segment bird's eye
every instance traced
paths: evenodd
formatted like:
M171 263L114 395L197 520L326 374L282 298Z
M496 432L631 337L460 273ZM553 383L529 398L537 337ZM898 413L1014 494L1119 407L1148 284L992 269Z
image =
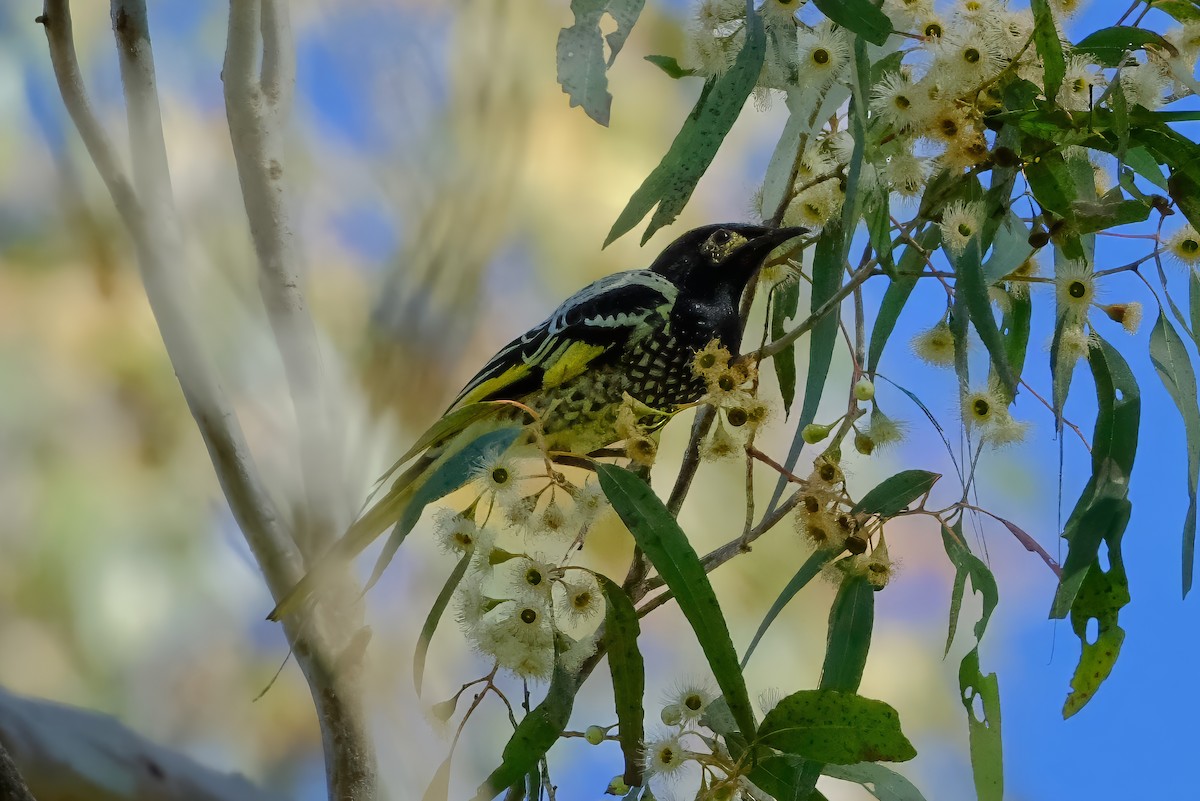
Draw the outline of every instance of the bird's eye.
M714 244L721 245L727 244L732 238L732 233L724 229L719 229L712 235L711 240Z

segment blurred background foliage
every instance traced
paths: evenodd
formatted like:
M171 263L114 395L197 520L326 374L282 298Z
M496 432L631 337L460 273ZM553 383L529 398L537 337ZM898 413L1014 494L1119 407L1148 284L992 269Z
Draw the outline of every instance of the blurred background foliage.
M111 713L153 740L301 799L324 797L319 738L305 684L292 664L258 701L286 653L282 633L261 619L271 604L220 493L159 341L125 237L106 194L61 109L32 2L0 9L0 334L0 686ZM679 223L639 249L633 236L598 247L630 193L657 162L700 89L697 81L671 81L641 56L679 53L686 1L650 2L610 78L615 100L611 128L603 129L569 106L553 76L557 30L571 22L566 2L305 1L291 6L299 66L289 161L295 231L325 349L327 378L339 387L350 430L343 517L357 508L371 482L492 352L583 284L611 271L644 265L673 235L695 223L745 218L782 122L782 110L747 108ZM1177 634L1186 619L1178 600L1176 541L1184 488L1178 431L1154 431L1134 481L1135 519L1126 557L1134 592L1125 651L1113 677L1085 713L1063 724L1058 711L1078 652L1068 629L1045 621L1055 577L996 526L973 534L999 579L1002 602L983 649L986 668L1001 676L1009 798L1118 797L1124 792L1174 791L1181 778L1086 764L1109 738L1154 726L1162 738L1119 745L1128 760L1170 761L1185 740L1163 664L1188 673L1200 654ZM290 440L291 412L253 282L253 257L232 161L219 79L227 9L216 0L150 3L168 149L189 251L184 261L218 363L273 492L285 498L299 486ZM941 661L951 576L934 528L897 521L888 540L903 569L878 601L876 637L861 692L895 705L922 758L898 767L935 799L969 798L972 787L955 669L961 652ZM424 702L411 690L411 656L418 627L453 561L414 536L369 600L371 701L386 786L397 799L419 794L449 745L425 710L486 670L448 626L434 642ZM1016 520L1054 552L1057 446L1049 413L1041 413L1031 442L989 457L981 502ZM777 621L747 672L751 688L790 691L816 684L832 585L815 585ZM740 648L808 548L783 527L713 577ZM120 143L124 116L107 12L102 4L76 3L76 46L100 114ZM680 520L702 553L742 527L740 466L706 465ZM646 619L642 643L649 671L648 704L701 661L686 624L670 606ZM617 747L570 740L553 752L561 798L595 798L620 767ZM914 426L907 446L847 470L858 494L902 465L951 472L934 432L909 409ZM493 766L507 723L491 705L474 722L456 763L465 789ZM919 366L896 346L884 361L952 425L954 379ZM587 563L620 577L632 545L618 522L611 518L587 539ZM576 708L572 728L613 722L608 687L594 678ZM668 431L655 483L667 482L688 428L682 421ZM1158 383L1144 379L1147 420L1175 420ZM1083 482L1068 441L1066 498ZM932 322L911 318L896 339ZM1134 370L1151 375L1142 346ZM835 787L830 799L863 797Z

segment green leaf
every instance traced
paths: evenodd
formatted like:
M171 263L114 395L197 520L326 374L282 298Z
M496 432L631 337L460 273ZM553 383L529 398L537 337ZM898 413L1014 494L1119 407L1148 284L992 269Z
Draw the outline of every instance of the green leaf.
M1076 362L1063 352L1061 345L1061 339L1066 330L1067 322L1066 315L1061 315L1056 322L1050 350L1050 362L1052 381L1052 402L1051 407L1055 417L1056 434L1061 436L1063 425L1063 411L1073 377Z
M836 779L859 784L879 801L926 801L920 790L905 777L881 764L868 762L855 765L828 765L823 768L823 774Z
M820 11L833 22L859 35L868 42L877 45L883 45L892 31L891 21L876 5L866 0L813 0Z
M634 193L616 220L605 241L605 246L629 231L657 206L642 240L643 244L660 228L672 222L686 205L699 180L708 168L754 87L760 73L765 54L765 35L761 17L753 12L747 20L745 42L732 67L720 76L707 80L696 104L663 159Z
M758 740L763 744L784 752L819 762L847 765L867 761L905 761L914 757L917 752L901 731L897 712L886 703L835 690L808 690L794 693L781 700L766 716L758 732Z
M939 226L929 226L914 238L920 248L908 245L900 259L895 275L888 287L880 304L871 335L868 350L868 372L875 374L884 349L894 329L900 314L907 302L924 266L924 254L931 252L939 246L941 235Z
M983 273L981 259L981 245L977 236L973 236L955 263L956 285L956 298L961 297L974 327L990 354L993 367L1010 398L1016 393L1016 378L1007 360L1004 340L995 319Z
M770 316L771 336L774 341L780 339L786 332L786 321L795 318L799 301L799 280L788 280L773 288L771 295L771 311ZM772 357L774 367L784 405L785 415L789 414L794 401L796 385L796 364L795 347L793 343Z
M1151 208L1148 204L1135 200L1125 199L1120 189L1115 188L1096 201L1077 200L1072 202L1073 215L1076 220L1076 229L1078 233L1085 234L1143 221L1149 217Z
M1037 53L1043 61L1045 97L1053 101L1057 96L1066 72L1064 51L1057 29L1049 0L1031 0L1030 4L1034 15L1034 41Z
M876 190L869 193L864 204L865 212L864 217L866 221L869 240L878 257L880 265L888 275L894 275L895 269L891 236L891 221L889 199L889 193L881 190Z
M521 426L505 426L483 434L457 451L447 456L415 490L378 557L370 577L364 588L364 592L370 589L379 579L403 541L416 525L425 507L464 486L470 479L473 466L486 454L507 449L525 429Z
M596 470L602 489L642 550L662 577L694 631L715 678L741 731L755 731L754 715L726 621L700 559L670 512L644 481L631 471L614 465L598 463Z
M468 568L474 553L473 548L465 552L448 578L429 612L421 630L414 653L413 675L414 685L417 695L421 695L425 663L429 645L444 612Z
M826 316L814 324L809 334L809 361L803 402L796 431L784 465L789 471L794 467L804 446L802 435L803 428L814 421L828 376L839 328L839 310L835 308ZM839 225L825 228L815 243L810 296L810 313L814 312L838 291L843 277L843 230ZM771 506L775 507L786 486L786 480L782 476L774 491Z
M1168 193L1194 228L1200 229L1200 183L1182 171L1174 171L1167 182Z
M557 79L564 93L568 94L571 107L581 106L587 115L601 125L608 125L612 98L607 89L606 65L603 49L603 36L599 26L600 19L607 9L608 0L572 0L571 7L575 20L573 25L560 31L557 42Z
M563 669L558 660L545 699L521 720L502 751L502 762L477 789L474 801L486 801L519 782L537 767L538 763L558 739L568 722L578 688L572 675Z
M819 574L824 567L841 553L843 549L828 548L814 551L796 573L781 592L765 616L746 651L741 664L743 669L769 627L800 590Z
M950 607L949 628L945 649L947 655L954 639L967 580L971 582L972 590L982 595L982 608L980 617L974 627L976 646L981 642L991 616L998 602L998 588L995 578L986 564L971 552L963 536L962 520L960 517L953 526L942 526L943 547L955 568L955 574Z
M1200 19L1200 9L1195 3L1184 0L1150 0L1151 6L1168 14L1180 22L1186 22Z
M1032 307L1030 296L1027 291L1019 294L1009 292L1008 307L1004 313L1001 325L1001 333L1004 339L1006 357L1015 377L1019 380L1022 375L1029 342Z
M861 681L871 641L874 619L874 590L865 577L846 574L841 582L830 611L826 651L820 682L820 689L856 692Z
M983 281L989 287L1000 281L1033 255L1033 249L1028 243L1030 231L1023 221L1012 211L1008 210L1004 213L995 233L991 248L991 254L983 264Z
M1062 154L1056 150L1036 157L1026 163L1024 169L1025 175L1035 199L1043 208L1059 217L1070 218L1072 211L1071 203L1074 199L1075 193L1072 179Z
M1074 46L1074 52L1091 55L1097 63L1110 68L1120 66L1128 52L1144 49L1148 44L1168 52L1176 49L1160 35L1150 30L1129 26L1116 26L1098 30L1090 34Z
M671 78L676 79L696 75L695 69L685 69L680 65L675 57L663 55L648 55L643 58L658 67Z
M635 787L644 784L642 753L645 681L644 661L637 643L640 627L636 611L622 588L607 577L597 573L595 577L599 582L606 601L605 630L604 634L613 686L615 708L617 716L619 740L625 763L624 781L628 786Z
M898 473L884 480L865 495L852 509L853 514L866 513L886 519L894 516L906 509L910 504L926 495L941 476L940 474L918 469L910 469Z
M959 672L960 696L967 711L971 760L978 801L1003 801L1004 792L1001 726L1001 713L997 674L982 674L979 664L978 646L963 658ZM982 715L977 714L976 706L977 699Z
M1126 152L1124 163L1144 178L1148 180L1153 184L1164 190L1168 189L1167 181L1158 164L1145 147L1130 147Z
M1130 506L1127 497L1131 470L1136 451L1140 416L1140 394L1136 381L1125 360L1104 339L1089 348L1089 361L1096 387L1098 413L1093 437L1092 474L1068 520L1063 533L1069 548L1051 611L1052 618L1063 618L1069 612L1088 570L1097 563L1097 554L1101 542L1107 542L1111 551L1113 542L1118 540L1128 522Z
M1182 339L1160 309L1159 315L1150 337L1150 356L1156 370L1182 417L1186 438L1188 503L1182 538L1183 597L1192 589L1197 510L1197 484L1200 477L1200 406L1197 399L1197 388L1195 371Z
M1108 571L1103 571L1097 560L1089 568L1071 608L1070 616L1072 628L1082 645L1080 659L1071 681L1071 691L1064 702L1063 715L1065 719L1079 711L1094 695L1104 680L1110 675L1124 640L1124 631L1118 624L1119 611L1131 601L1121 554L1120 544L1124 529L1123 525L1112 528L1106 541L1110 567ZM1097 636L1095 642L1088 642L1087 626L1091 619L1097 620ZM1124 519L1128 519L1128 500L1122 500Z

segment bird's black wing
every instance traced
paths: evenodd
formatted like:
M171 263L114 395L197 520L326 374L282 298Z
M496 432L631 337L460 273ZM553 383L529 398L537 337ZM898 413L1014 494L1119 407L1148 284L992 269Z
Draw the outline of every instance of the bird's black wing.
M519 398L540 388L552 388L584 372L614 360L625 347L650 332L669 315L677 294L676 286L661 275L645 270L634 270L605 277L591 284L570 297L545 321L505 346L468 382L451 405L450 409L474 402Z

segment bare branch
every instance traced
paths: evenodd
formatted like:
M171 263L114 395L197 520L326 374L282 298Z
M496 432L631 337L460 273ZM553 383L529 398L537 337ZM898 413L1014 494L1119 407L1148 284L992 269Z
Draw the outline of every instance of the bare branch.
M143 0L113 0L112 16L126 101L133 158L133 183L126 175L87 100L73 45L69 4L66 0L46 0L42 19L63 100L133 239L147 296L190 411L194 417L232 511L259 564L273 597L279 599L304 575L301 556L261 482L238 421L217 379L201 343L184 273L177 269L184 251L171 190L145 6ZM285 632L310 686L322 731L331 796L356 801L377 796L374 755L362 712L358 659L338 659L345 645L363 630L351 620L296 617L285 623ZM308 324L308 344L315 340L294 275L287 272L291 254L279 248L269 254L277 270L268 306L284 314L288 324ZM270 40L280 48L290 46L285 17L272 6ZM278 181L262 189L275 195L255 203L262 209L282 208ZM281 55L269 67L270 79L282 85L287 77ZM286 248L291 243L276 232L286 229L286 217L279 216L270 231ZM332 611L330 616L358 611L352 602ZM284 350L285 367L295 368L294 351ZM338 586L342 596L358 597L353 587ZM317 361L312 349L313 362L302 375L313 376ZM288 343L302 340L286 327Z

